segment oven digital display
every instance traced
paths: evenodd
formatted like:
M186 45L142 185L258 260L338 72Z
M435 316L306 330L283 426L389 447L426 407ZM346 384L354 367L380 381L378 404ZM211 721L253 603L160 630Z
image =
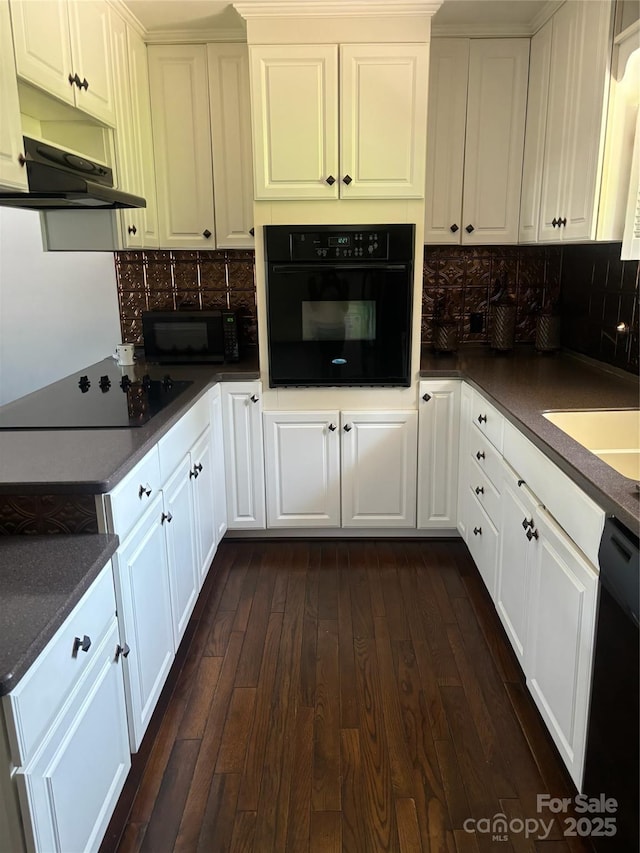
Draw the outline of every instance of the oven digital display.
M342 247L351 245L351 237L347 235L328 237L328 247Z

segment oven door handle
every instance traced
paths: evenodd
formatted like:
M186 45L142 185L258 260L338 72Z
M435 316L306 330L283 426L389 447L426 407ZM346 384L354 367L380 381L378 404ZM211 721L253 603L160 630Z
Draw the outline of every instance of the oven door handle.
M284 274L296 274L300 272L317 272L321 270L362 271L372 271L376 270L387 271L407 271L411 269L411 264L380 264L372 262L368 264L331 264L313 263L302 265L278 264L272 264L269 268L271 273Z

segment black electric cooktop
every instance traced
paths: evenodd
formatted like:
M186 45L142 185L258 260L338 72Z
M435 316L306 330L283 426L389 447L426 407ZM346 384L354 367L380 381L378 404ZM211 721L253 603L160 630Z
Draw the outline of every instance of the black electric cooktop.
M110 429L140 427L175 400L193 382L184 380L174 380L167 374L161 379L153 379L147 374L141 377L135 375L135 366L127 374L127 368L105 361L87 370L86 374L68 377L0 408L0 430Z

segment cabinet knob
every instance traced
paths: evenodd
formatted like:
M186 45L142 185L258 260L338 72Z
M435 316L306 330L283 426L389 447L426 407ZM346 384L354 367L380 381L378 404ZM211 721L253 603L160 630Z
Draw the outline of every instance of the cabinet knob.
M475 230L473 225L470 224L466 226L465 230L470 234Z
M483 494L484 494L484 487L480 486L479 486L475 488L475 491L476 495Z
M350 432L352 429L352 427L349 423L345 424L343 428L345 432Z
M555 216L551 223L553 228L555 228L559 225L559 221Z
M207 239L208 239L211 237L212 233L209 229L205 229L202 233L203 236Z
M534 518L528 519L525 517L522 522L522 526L524 530L527 530L527 528L533 528L534 524L533 519Z
M252 394L249 399L252 403L256 403L259 401L259 397L255 394Z
M525 480L523 479L519 479L517 482L517 486L520 487L521 487L525 484Z
M532 529L528 530L526 534L528 540L529 540L530 543L532 539L538 539L539 535L536 529L532 527Z
M137 232L137 229L135 225L131 226L128 226L127 230L129 234L133 234L134 236Z
M328 429L332 432L336 431L337 428L335 424L331 423L328 425Z
M69 72L68 79L70 85L75 85L80 88L82 86L82 82L76 72L74 76L70 73Z
M332 186L336 181L336 179L331 175L329 175L325 182L330 186Z
M480 527L474 527L473 531L474 535L482 535L482 528Z
M558 220L558 225L566 226L567 222L566 216L565 218L563 218Z
M26 159L23 153L20 153L17 159L20 166L23 167L26 165Z
M125 643L122 645L117 645L116 650L116 660L118 660L120 656L127 658L130 652L130 647Z
M82 639L78 637L74 637L73 650L72 654L75 658L79 650L87 653L91 645L91 640L88 635L84 635Z
M80 89L85 89L85 91L89 89L89 84L86 78L86 76L78 85Z
M485 424L487 421L487 416L485 415L479 415L477 419L478 423L481 424L484 422Z
M253 237L255 234L255 230L253 227L249 229L249 234Z
M145 494L148 498L151 495L152 491L148 484L144 485L140 484L138 494L140 500Z
M450 230L452 233L456 233L459 229L459 226L455 223L450 226Z
M352 179L347 173L343 179L343 183L348 186L351 182L352 184Z
M427 393L425 393L422 397L422 399L426 402L427 402L431 399L431 395Z
M483 451L479 451L476 453L476 457L479 461L481 459L485 459L485 452Z
M198 472L195 467L189 470L189 479L193 479L198 477Z
M165 524L164 523L166 520L169 524L171 522L173 517L171 513L165 513L163 512L161 516L161 523Z

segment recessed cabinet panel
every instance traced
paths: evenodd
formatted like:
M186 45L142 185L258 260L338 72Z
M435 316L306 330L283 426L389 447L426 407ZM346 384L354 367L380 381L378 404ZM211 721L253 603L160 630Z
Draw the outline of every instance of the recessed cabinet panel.
M455 527L457 512L460 394L460 382L456 380L420 382L419 391L418 499L418 528L440 528Z
M194 501L190 475L192 471L190 455L187 455L163 487L163 512L160 518L165 531L171 596L174 649L177 650L197 598L199 587L199 575L197 566Z
M226 469L223 427L222 396L220 385L216 385L210 392L210 401L212 440L212 445L214 476L214 516L216 528L216 546L220 542L227 529L226 477Z
M227 486L227 521L229 529L265 528L266 520L265 502L261 388L261 382L242 382L238 383L223 383L222 392L226 482Z
M212 429L207 429L191 450L191 469L190 474L194 487L195 538L199 586L203 583L215 554L217 543L216 529L218 522L214 500L217 479L221 478L224 483L224 471L214 467L212 436Z

